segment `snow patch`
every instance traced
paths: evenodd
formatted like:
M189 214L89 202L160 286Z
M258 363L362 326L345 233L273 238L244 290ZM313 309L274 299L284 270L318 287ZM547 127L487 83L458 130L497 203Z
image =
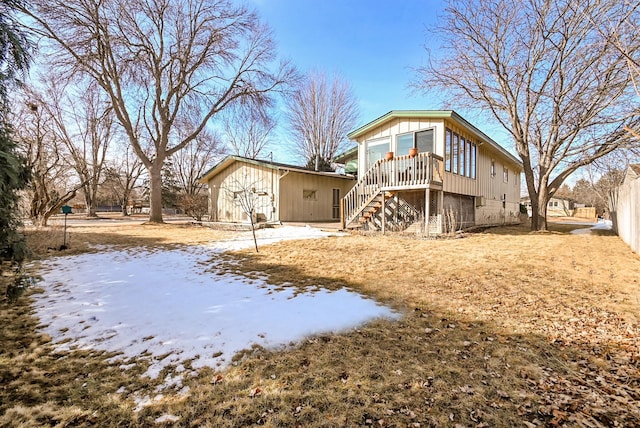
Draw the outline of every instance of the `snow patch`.
M165 367L177 367L177 373L184 371L183 361L189 360L192 368L227 366L234 354L255 344L272 348L284 346L316 333L349 329L373 319L383 317L395 318L400 316L390 309L347 289L333 291L322 289L312 292L297 293L295 288L274 287L263 280L211 271L215 266L215 258L221 251L254 246L250 231L230 240L212 243L207 246L193 246L170 250L140 249L123 250L59 257L43 263L41 286L45 292L35 295L35 309L43 325L42 330L52 337L57 350L96 349L122 353L117 358L126 364L128 358L136 357L148 359L150 365L146 375L155 379ZM285 227L257 231L261 245L286 239L317 239L330 234L308 227ZM181 383L170 376L165 386L180 387ZM147 397L139 401L138 406L143 406L151 400Z

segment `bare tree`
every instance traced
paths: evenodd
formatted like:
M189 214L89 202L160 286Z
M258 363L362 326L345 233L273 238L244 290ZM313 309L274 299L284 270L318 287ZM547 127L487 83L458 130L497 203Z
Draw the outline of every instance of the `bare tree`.
M122 208L122 215L127 216L131 213L126 209L130 201L133 202L132 197L136 189L140 187L140 179L144 171L144 166L137 156L131 152L129 146L120 145L119 150L116 151L106 166L104 173L105 178L100 190L108 193L119 202Z
M268 112L242 105L239 105L234 108L230 109L223 122L224 131L223 138L233 154L252 159L258 158L267 148L270 142L270 137L272 132L276 125L276 121L271 116Z
M44 96L47 101L40 99L39 104L47 109L52 118L59 138L66 147L68 154L65 158L76 172L82 185L81 190L84 198L88 216L96 218L96 193L102 177L107 150L112 140L114 128L114 115L105 96L95 83L91 82L87 85L73 86L57 84L62 79L48 78L48 87Z
M224 154L224 148L219 137L215 133L205 130L188 145L184 149L172 156L171 168L178 190L177 205L183 212L200 222L208 210L208 195L205 189L205 185L199 182L200 177ZM186 123L179 127L181 133L190 133L190 124Z
M232 179L229 184L225 189L227 195L233 202L237 206L246 214L249 219L256 252L259 252L255 230L255 220L256 208L258 207L260 195L259 190L262 187L260 181L252 181L247 174L240 180L236 179Z
M181 151L173 156L172 169L178 186L182 192L191 195L199 194L204 187L199 181L200 177L212 166L215 161L219 160L224 153L224 148L218 135L208 130L204 130L188 145ZM181 132L189 132L188 128Z
M270 96L293 76L293 68L281 63L273 73L268 68L273 61L275 48L270 33L254 13L229 1L191 0L103 0L96 2L77 0L50 0L35 4L33 11L23 10L35 23L34 30L51 42L51 62L69 73L82 73L90 77L107 93L116 117L124 129L133 149L148 171L150 182L150 222L162 222L162 170L165 159L181 150L198 136L211 118L234 103L241 101L258 105L271 103ZM181 138L177 136L174 125L185 116L199 118L192 133Z
M336 154L347 140L347 133L353 129L359 115L356 99L348 83L335 76L329 81L324 73L311 73L294 94L286 99L287 115L291 134L307 166L317 170L326 168Z
M636 36L638 25L638 11L640 8L640 3L635 1L625 0L629 6L626 13L628 19L616 20L608 20L604 22L594 22L595 27L602 28L601 34L612 37L613 43L615 47L625 58L629 72L637 97L640 97L640 53L637 47L638 40ZM640 140L640 130L627 127L626 130L637 139ZM639 154L635 153L636 157Z
M49 218L53 215L60 212L60 208L76 196L78 191L84 183L72 179L74 173L65 160L64 147L57 134L53 118L46 109L36 102L29 101L16 110L13 121L16 131L16 138L19 148L27 161L27 165L32 175L27 191L29 202L29 216L36 226L46 226Z
M517 152L523 163L526 182L532 205L532 230L545 230L547 226L546 213L547 202L574 171L617 149L637 143L625 129L635 129L638 123L637 111L631 101L633 88L624 57L613 45L613 38L600 32L592 23L608 20L626 20L636 16L629 13L629 6L617 0L596 0L588 2L574 2L555 0L533 0L525 2L514 0L497 0L489 2L474 0L450 0L442 18L439 31L443 38L443 47L439 57L431 59L428 65L419 69L418 86L423 89L444 89L458 105L482 110L494 118L511 135ZM638 51L638 33L634 30L629 46L634 56Z

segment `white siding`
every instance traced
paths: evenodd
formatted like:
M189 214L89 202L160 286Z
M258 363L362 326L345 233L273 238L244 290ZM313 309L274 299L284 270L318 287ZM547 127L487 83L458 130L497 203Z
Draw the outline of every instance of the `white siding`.
M623 241L629 245L635 253L640 253L640 180L633 173L628 172L622 185L618 188L615 215L615 221L616 231Z
M385 138L390 138L390 143L391 151L396 152L396 135L401 134L434 128L435 150L437 155L444 156L444 124L443 120L418 118L394 118L377 127L358 138L359 147L358 152L358 161L359 159L358 170L360 175L364 174L367 169L366 161L367 141Z
M477 186L477 195L482 199L476 201L476 225L488 224L514 223L519 221L520 190L521 171L520 167L486 144L482 144L478 149ZM503 171L506 166L508 170L508 183L503 180ZM493 160L495 168L495 175L491 176L491 164ZM506 194L506 200L503 207L503 199Z

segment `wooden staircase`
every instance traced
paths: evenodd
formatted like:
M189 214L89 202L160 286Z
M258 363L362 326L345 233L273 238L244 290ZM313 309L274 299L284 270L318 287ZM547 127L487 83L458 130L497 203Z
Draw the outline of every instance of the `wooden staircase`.
M441 190L444 172L444 163L442 157L431 153L420 153L416 156L401 156L388 160L382 159L373 164L369 170L365 172L356 184L345 196L342 201L342 227L373 227L381 229L383 224L395 230L408 226L408 223L417 221L420 215L417 209L398 196L398 191L411 190L418 190L430 188Z
M386 206L388 200L395 196L396 192L394 191L384 192L380 191L363 209L359 217L358 222L364 225L368 223L373 220L380 211L383 206Z

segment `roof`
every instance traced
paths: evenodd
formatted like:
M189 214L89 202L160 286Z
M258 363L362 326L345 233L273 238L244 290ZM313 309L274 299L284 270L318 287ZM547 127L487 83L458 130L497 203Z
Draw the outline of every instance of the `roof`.
M348 134L348 138L354 139L362 135L378 126L395 118L418 118L441 119L450 119L455 121L472 132L477 135L497 150L511 161L522 167L522 162L503 147L473 125L453 110L393 110L353 131Z
M318 175L335 178L348 179L352 180L353 177L333 172L323 172L307 170L300 166L290 165L266 160L252 159L234 155L229 155L202 175L199 180L201 183L205 184L216 175L235 162L241 162L273 169L275 170L295 172L313 175Z
M334 156L334 161L338 163L344 163L344 159L348 159L354 155L354 154L357 155L358 147L358 145L355 146L339 154Z

